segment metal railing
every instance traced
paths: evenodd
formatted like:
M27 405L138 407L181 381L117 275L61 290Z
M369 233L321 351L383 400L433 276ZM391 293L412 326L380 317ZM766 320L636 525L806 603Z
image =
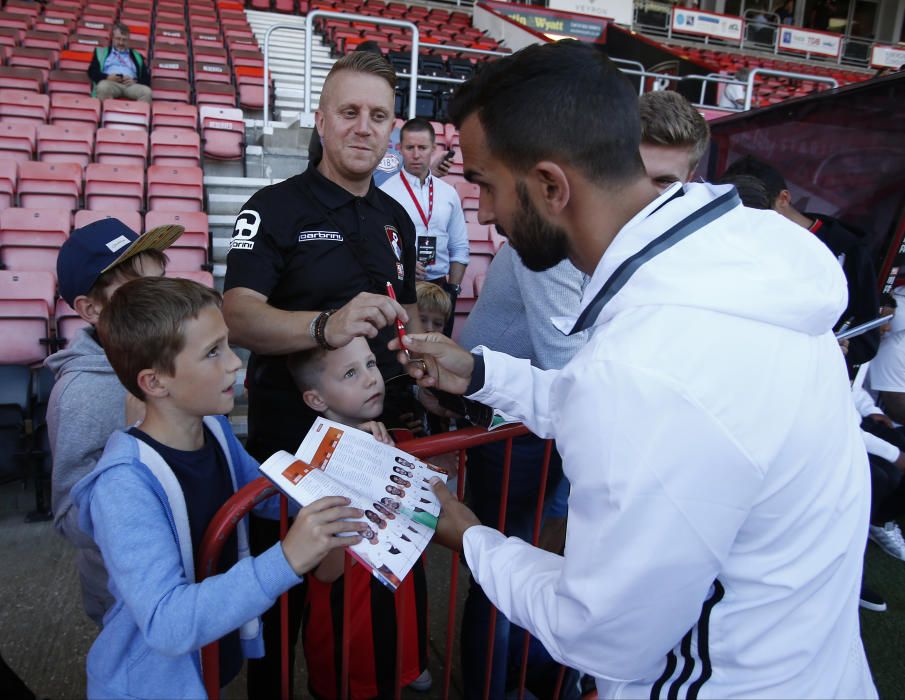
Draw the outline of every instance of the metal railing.
M750 71L747 82L747 89L744 108L746 111L750 109L753 98L754 88L754 83L757 76L762 75L781 77L798 80L803 80L820 83L827 83L833 88L838 87L838 81L830 77L818 76L811 74L796 73L772 69L760 68L756 68Z
M307 14L304 28L293 24L276 24L267 29L264 40L264 70L265 76L269 75L271 35L276 30L305 31L303 86L303 95L304 115L310 119L312 112L311 98L312 90L312 51L314 32L314 20L319 17L330 18L381 25L394 26L409 29L412 34L410 69L408 73L398 73L399 76L410 80L408 106L408 119L415 117L418 81L422 80L441 83L460 84L465 79L440 76L419 75L418 71L419 49L430 49L489 56L507 56L509 52L480 49L469 47L421 42L419 30L413 22L378 17L371 15L360 15L316 9ZM268 90L265 89L263 108L263 123L266 128L270 122L270 103Z

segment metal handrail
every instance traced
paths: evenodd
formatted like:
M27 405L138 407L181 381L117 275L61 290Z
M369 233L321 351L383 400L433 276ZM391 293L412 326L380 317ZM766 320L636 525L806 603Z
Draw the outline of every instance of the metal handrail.
M807 81L830 84L832 89L838 87L838 81L829 77L811 75L764 68L753 68L749 74L747 81L747 89L744 110L749 110L753 99L754 85L755 78L759 75L769 75Z
M268 28L265 34L263 51L264 55L264 81L263 112L263 127L266 132L269 124L269 80L268 82L269 71L270 38L274 31L285 29L297 31L301 31L304 29L296 24L275 24Z
M445 44L439 44L423 42L419 45L423 48L432 49L439 49L464 53L472 53L482 55L506 57L512 55L511 52L507 52L483 49Z
M410 29L412 33L411 64L410 73L417 78L417 66L420 34L416 25L412 22L402 20L386 19L374 16L342 13L317 9L308 13L305 25L305 60L303 90L305 115L311 115L311 65L313 24L315 17L327 17L368 23L378 25L396 26ZM409 92L409 119L414 118L417 93L417 79L410 81Z

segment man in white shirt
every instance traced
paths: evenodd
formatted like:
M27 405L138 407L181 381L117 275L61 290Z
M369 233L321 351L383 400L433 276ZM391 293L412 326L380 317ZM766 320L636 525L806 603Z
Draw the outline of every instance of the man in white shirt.
M456 300L461 291L461 283L469 258L468 234L460 199L455 189L431 173L431 162L435 145L435 134L430 122L422 118L414 118L403 125L400 134L400 147L403 159L403 169L383 183L380 188L397 200L406 210L415 225L418 249L416 272L418 279L434 283L445 289L451 298L453 310L443 332L451 335Z
M719 107L729 109L740 110L744 109L747 92L747 87L736 83L731 83L725 85L721 96L719 100ZM751 72L746 68L737 70L733 77L739 81L747 81Z
M821 242L773 212L745 209L731 186L674 185L660 194L647 177L640 158L637 95L618 69L592 46L568 40L524 49L490 64L458 93L450 111L460 130L466 177L481 186L479 221L498 225L529 269L544 270L567 258L591 279L574 314L555 322L565 332L591 331L591 339L563 369L542 371L521 360L480 347L469 353L438 334L407 336L406 346L421 357L407 369L420 385L461 393L521 418L538 436L555 438L571 484L565 555L544 552L480 524L466 507L434 488L444 507L437 538L463 551L472 575L501 613L533 634L555 658L596 678L600 697L877 697L859 636L858 595L869 507L867 458L850 394L845 365L831 329L846 303L846 282L838 264Z

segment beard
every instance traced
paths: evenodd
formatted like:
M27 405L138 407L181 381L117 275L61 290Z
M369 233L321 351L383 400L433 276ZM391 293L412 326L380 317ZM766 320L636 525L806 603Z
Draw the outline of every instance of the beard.
M569 241L566 231L545 221L530 200L527 187L523 182L516 182L516 190L518 201L518 209L513 219L512 229L517 233L507 233L497 224L497 229L509 242L529 270L539 272L550 269L568 257L569 249Z

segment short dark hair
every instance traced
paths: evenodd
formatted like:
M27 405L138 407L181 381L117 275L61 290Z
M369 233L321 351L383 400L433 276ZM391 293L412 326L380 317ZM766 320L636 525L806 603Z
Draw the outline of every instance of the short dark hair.
M750 175L760 180L763 184L770 202L771 209L781 192L788 189L785 179L777 169L763 161L749 155L741 158L732 163L722 177L733 177L739 175Z
M739 175L726 174L714 182L714 184L731 184L735 187L742 202L746 207L765 210L772 209L773 201L769 197L766 189L762 181L752 175L738 174Z
M400 141L405 134L419 132L428 132L431 138L431 142L435 143L435 134L434 129L430 122L426 119L421 117L416 117L404 123L400 130Z
M318 380L323 370L323 362L326 357L327 350L318 346L308 349L294 352L287 356L286 361L288 370L298 389L302 393L318 386Z
M648 144L671 147L691 148L689 169L693 171L701 160L709 144L709 128L706 120L694 106L683 96L675 91L664 90L646 93L639 98L639 109L641 128L641 141Z
M118 30L123 34L128 36L132 33L129 28L125 23L121 22L115 22L111 30L111 35L113 30Z
M165 269L169 259L164 252L154 249L148 249L136 255L131 256L119 264L99 276L89 290L86 295L94 301L104 303L108 301L107 289L116 281L122 279L130 281L144 276L142 269L148 262L154 262Z
M458 90L450 106L450 116L458 128L471 113L476 113L484 130L491 153L514 170L524 172L541 160L564 159L591 181L604 185L619 185L644 175L644 167L639 154L640 128L637 93L628 80L599 48L573 40L565 40L550 44L533 45L488 65Z
M171 375L175 372L175 358L185 347L184 325L186 321L197 318L202 310L209 306L222 307L222 297L218 292L191 280L159 277L143 277L128 282L118 289L100 314L97 329L107 357L121 383L132 394L143 401L145 397L137 382L138 375L142 370L153 368Z

